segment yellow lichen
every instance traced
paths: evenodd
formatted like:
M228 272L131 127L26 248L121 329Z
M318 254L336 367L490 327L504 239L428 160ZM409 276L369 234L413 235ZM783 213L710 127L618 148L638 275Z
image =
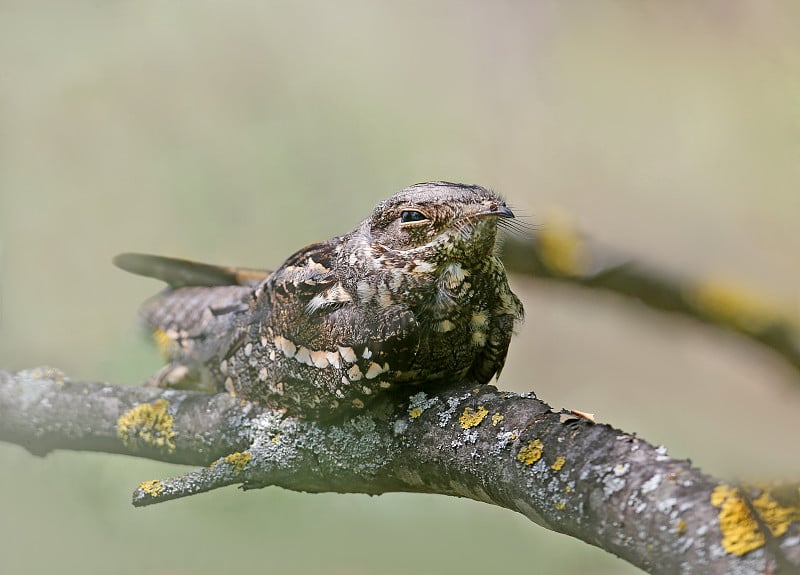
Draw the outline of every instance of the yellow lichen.
M753 506L761 519L769 528L773 536L779 537L785 534L792 522L796 521L800 522L800 507L796 505L784 506L774 499L767 491L763 491L761 495L753 501Z
M528 442L528 444L520 449L517 455L518 460L526 465L531 465L536 462L541 458L543 450L543 445L539 438Z
M733 281L717 280L709 280L703 283L686 288L685 297L703 313L716 320L727 324L737 329L748 331L760 331L769 324L780 318L778 307L762 299L759 295L737 285Z
M460 424L462 429L467 429L478 426L488 414L488 410L484 406L479 406L477 410L474 410L470 407L466 407L459 419Z
M565 213L553 211L546 219L545 223L542 227L539 234L540 255L543 262L549 269L559 274L569 276L581 274L587 267L587 256L582 239L578 233L569 217Z
M678 536L683 536L685 533L687 528L687 524L685 520L681 519L679 520L678 520L675 527L675 531Z
M160 399L150 404L142 404L133 408L119 417L117 421L117 435L124 445L132 450L136 450L144 446L157 449L163 452L172 453L176 447L174 440L176 434L173 428L174 421L172 415L168 413L169 402L164 399Z
M771 496L767 490L763 490L760 496L748 503L741 495L739 489L723 484L716 487L712 492L710 500L713 506L720 508L718 518L723 538L721 543L727 552L737 555L743 555L764 545L767 539L759 526L759 522L752 515L751 507L758 515L760 522L767 526L773 536L781 536L787 531L791 523L800 520L800 507L795 505L783 506Z
M246 452L236 452L229 455L224 458L225 463L231 465L234 469L235 474L241 473L247 464L251 459L251 454Z
M554 462L551 466L551 470L552 469L556 471L560 471L563 467L567 459L563 456L559 456Z
M420 417L424 410L420 407L419 406L412 408L409 412L409 417L412 419L416 419Z
M566 506L566 502L562 500L563 501L557 501L554 505L555 509L558 510L563 510Z
M500 413L496 413L492 415L491 421L493 426L496 426L506 418Z
M175 340L167 334L167 332L161 329L157 328L153 332L153 338L160 353L165 360L169 359L174 351L175 344Z
M569 485L568 484L565 488L565 490L567 493L571 493L573 490L573 488Z
M156 497L163 492L163 486L160 481L156 480L151 480L140 483L139 488L143 491L148 495L152 497Z

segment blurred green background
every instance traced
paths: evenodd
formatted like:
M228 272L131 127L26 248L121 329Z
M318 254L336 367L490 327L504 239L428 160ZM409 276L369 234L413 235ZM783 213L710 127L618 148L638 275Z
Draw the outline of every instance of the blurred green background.
M535 225L556 208L565 209L593 237L675 273L734 278L800 315L800 12L797 2L695 1L489 2L98 2L1 2L0 17L0 367L18 369L49 364L76 378L135 384L158 367L158 356L136 327L135 308L160 285L113 269L109 260L118 251L147 251L222 263L272 267L301 245L350 230L383 198L413 182L440 179L479 183L504 193L512 206ZM0 445L0 573L177 575L257 570L290 574L539 572L615 574L639 572L600 550L545 530L510 512L465 500L406 494L377 497L297 494L274 488L242 494L233 488L139 511L129 506L130 493L139 481L180 473L184 468L104 454L60 453L37 459L15 446ZM501 387L535 391L553 406L586 410L726 478L800 477L797 443L800 394L797 375L771 354L737 338L603 296L512 277L529 315L511 350Z

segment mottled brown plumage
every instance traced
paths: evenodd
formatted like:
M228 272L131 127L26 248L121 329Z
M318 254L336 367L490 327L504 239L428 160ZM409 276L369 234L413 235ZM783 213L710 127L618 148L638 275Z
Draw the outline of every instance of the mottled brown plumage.
M514 216L497 195L479 186L435 182L411 186L378 205L370 216L351 233L306 247L289 257L274 273L216 266L126 253L114 260L123 269L167 280L173 286L144 303L142 313L166 347L169 364L153 377L156 384L228 391L247 399L305 417L330 417L366 407L374 398L392 391L431 390L469 376L484 384L502 370L515 321L522 319L522 305L509 288L503 266L495 254L497 220Z

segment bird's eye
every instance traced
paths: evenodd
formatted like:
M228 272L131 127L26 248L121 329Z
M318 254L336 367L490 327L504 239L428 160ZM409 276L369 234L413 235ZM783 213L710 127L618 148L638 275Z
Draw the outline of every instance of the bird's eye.
M407 223L418 222L423 221L429 218L423 213L419 211L415 210L402 210L400 219L402 223Z

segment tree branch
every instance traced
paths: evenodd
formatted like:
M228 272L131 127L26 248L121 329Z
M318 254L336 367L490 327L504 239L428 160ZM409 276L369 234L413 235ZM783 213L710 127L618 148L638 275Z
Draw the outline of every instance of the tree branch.
M795 491L727 485L701 473L687 461L670 459L664 448L570 412L556 412L533 396L500 392L491 386L459 385L432 398L417 392L406 405L388 405L329 426L291 418L224 395L70 381L56 370L41 369L15 373L0 371L0 440L20 444L39 456L56 449L101 451L202 466L180 477L143 482L134 493L134 505L143 506L239 483L246 489L277 485L293 490L380 494L392 491L435 493L465 497L509 508L547 528L573 536L604 549L652 573L761 573L800 567L800 503Z
M590 241L566 224L554 222L544 226L535 239L511 237L503 244L502 258L509 272L557 281L568 284L613 292L657 310L680 314L724 330L736 332L766 347L779 355L800 374L800 326L792 314L749 290L733 283L709 280L699 281L677 278L667 273L634 263L619 254Z

